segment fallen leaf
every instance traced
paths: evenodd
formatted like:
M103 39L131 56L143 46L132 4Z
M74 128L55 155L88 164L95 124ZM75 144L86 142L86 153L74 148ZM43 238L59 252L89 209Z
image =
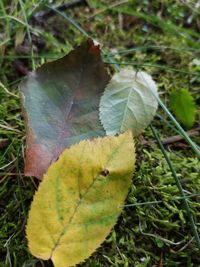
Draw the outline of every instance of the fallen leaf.
M157 94L157 90L155 82L152 80L151 76L144 72L137 72L130 69L124 69L114 75L111 80L107 86L105 92L101 98L100 105L100 118L106 132L109 135L120 133L128 129L131 129L134 136L136 136L142 132L152 120L156 112L158 105L157 101L153 94Z
M131 131L128 131L116 137L107 137L94 139L93 141L85 140L64 150L57 162L53 163L48 170L35 195L30 209L26 231L29 249L33 255L41 259L46 260L51 259L56 267L63 267L74 266L87 258L100 246L115 224L120 213L130 185L134 169L135 157L135 150Z
M56 61L45 64L35 71L30 73L26 79L21 83L20 88L22 95L22 102L26 121L27 135L26 155L25 166L25 175L30 176L35 176L39 178L46 172L50 164L57 159L61 152L72 144L76 143L83 139L103 135L104 131L99 121L98 114L98 108L100 96L109 79L108 74L101 59L99 46L89 39L66 56Z
M190 93L187 89L180 89L182 90L173 91L170 96L170 106L175 115L183 124L185 126L190 129L193 125L195 121L195 116L196 110L195 103L194 99Z

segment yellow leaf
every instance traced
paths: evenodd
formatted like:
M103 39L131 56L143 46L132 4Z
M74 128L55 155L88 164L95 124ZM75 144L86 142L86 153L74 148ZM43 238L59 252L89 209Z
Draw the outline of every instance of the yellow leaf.
M52 164L40 185L32 203L26 230L28 240L29 248L32 254L37 257L44 260L51 259L56 267L63 267L74 266L87 258L99 247L115 224L120 213L130 185L135 163L135 150L131 132L129 131L116 137L97 138L92 141L83 141L76 145L72 146L63 152L57 162Z

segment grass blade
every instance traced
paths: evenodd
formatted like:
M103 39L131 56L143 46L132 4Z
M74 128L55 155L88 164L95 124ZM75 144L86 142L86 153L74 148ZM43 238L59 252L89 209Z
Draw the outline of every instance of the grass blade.
M89 35L77 22L70 17L68 16L63 12L62 12L55 8L48 5L45 6L47 7L60 15L64 18L78 30L86 37L88 38L92 38L93 40L92 36ZM110 64L114 64L115 66L116 71L119 71L120 69L120 68L116 62L115 62L113 58L110 54L109 52L105 51L103 51L104 56L107 57L109 65Z
M197 228L194 221L187 198L184 192L180 181L177 175L172 163L165 150L159 137L159 136L154 128L150 125L151 130L158 144L159 148L160 148L167 163L174 179L176 183L177 187L182 198L182 201L184 205L185 209L187 213L188 218L190 222L191 229L196 241L197 245L200 251L200 239L199 235L197 231Z
M24 4L22 0L19 0L19 3L24 17L25 25L26 23L27 33L28 37L31 48L31 57L32 65L32 69L35 70L35 65L34 54L32 42L32 39L28 23L28 20L25 9L24 8Z

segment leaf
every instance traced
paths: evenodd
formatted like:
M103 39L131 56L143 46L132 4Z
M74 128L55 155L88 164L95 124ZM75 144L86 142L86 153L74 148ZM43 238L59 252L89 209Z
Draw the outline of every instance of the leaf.
M99 121L98 112L99 100L103 90L109 79L108 74L101 59L99 46L90 39L89 39L66 56L56 61L45 64L29 75L20 86L27 128L27 141L25 171L25 175L41 178L43 174L47 171L49 165L56 160L62 151L67 147L83 139L103 135L104 131Z
M110 82L107 86L103 96L101 97L100 104L100 118L104 128L107 134L111 135L122 132L128 129L131 129L134 136L140 134L144 128L146 128L153 118L156 112L158 104L153 94L157 94L157 89L155 83L152 79L147 73L143 72L138 72L128 69L124 69L117 73L113 76Z
M188 128L192 127L195 121L195 114L196 110L195 103L194 99L188 90L184 89L180 89L182 90L174 91L172 92L170 96L170 106L175 115L183 124L185 126Z
M56 267L62 267L73 266L83 261L87 258L97 249L107 236L114 225L120 213L130 185L135 163L135 151L131 131L128 131L117 137L107 137L94 139L93 141L83 141L65 150L56 162L52 164L40 185L32 203L26 230L29 248L32 254L38 258L46 260L51 259Z

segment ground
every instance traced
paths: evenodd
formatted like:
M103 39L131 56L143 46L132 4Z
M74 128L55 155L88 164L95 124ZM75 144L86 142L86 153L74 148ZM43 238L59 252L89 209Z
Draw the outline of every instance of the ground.
M39 66L45 62L58 58L67 53L88 35L97 40L103 45L104 53L104 60L111 73L115 72L116 65L122 67L127 64L132 68L145 70L153 77L157 84L160 96L165 105L169 108L169 96L172 91L184 88L188 89L195 99L196 105L200 103L199 87L200 83L200 65L199 61L200 53L200 25L198 1L96 1L83 1L75 7L65 7L62 14L58 9L52 11L53 4L46 5L44 1L2 0L0 6L0 161L0 266L19 267L38 266L52 266L51 262L47 262L36 259L28 252L25 228L28 211L35 191L39 183L37 179L23 176L25 141L25 130L20 103L18 85L25 75L35 67ZM192 232L192 228L173 175L149 126L136 140L137 148L137 167L124 209L114 229L102 246L84 263L79 266L128 266L132 267L163 266L172 267L179 266L196 267L200 266L199 249ZM185 192L189 196L188 201L198 231L200 232L200 205L199 201L200 191L200 162L189 144L182 140L164 146ZM160 107L152 124L161 140L178 134L174 124ZM200 136L193 136L193 141L199 144ZM55 1L56 6L62 5L64 1ZM199 128L198 117L193 128ZM111 57L115 63L109 65ZM50 14L44 13L51 10Z

